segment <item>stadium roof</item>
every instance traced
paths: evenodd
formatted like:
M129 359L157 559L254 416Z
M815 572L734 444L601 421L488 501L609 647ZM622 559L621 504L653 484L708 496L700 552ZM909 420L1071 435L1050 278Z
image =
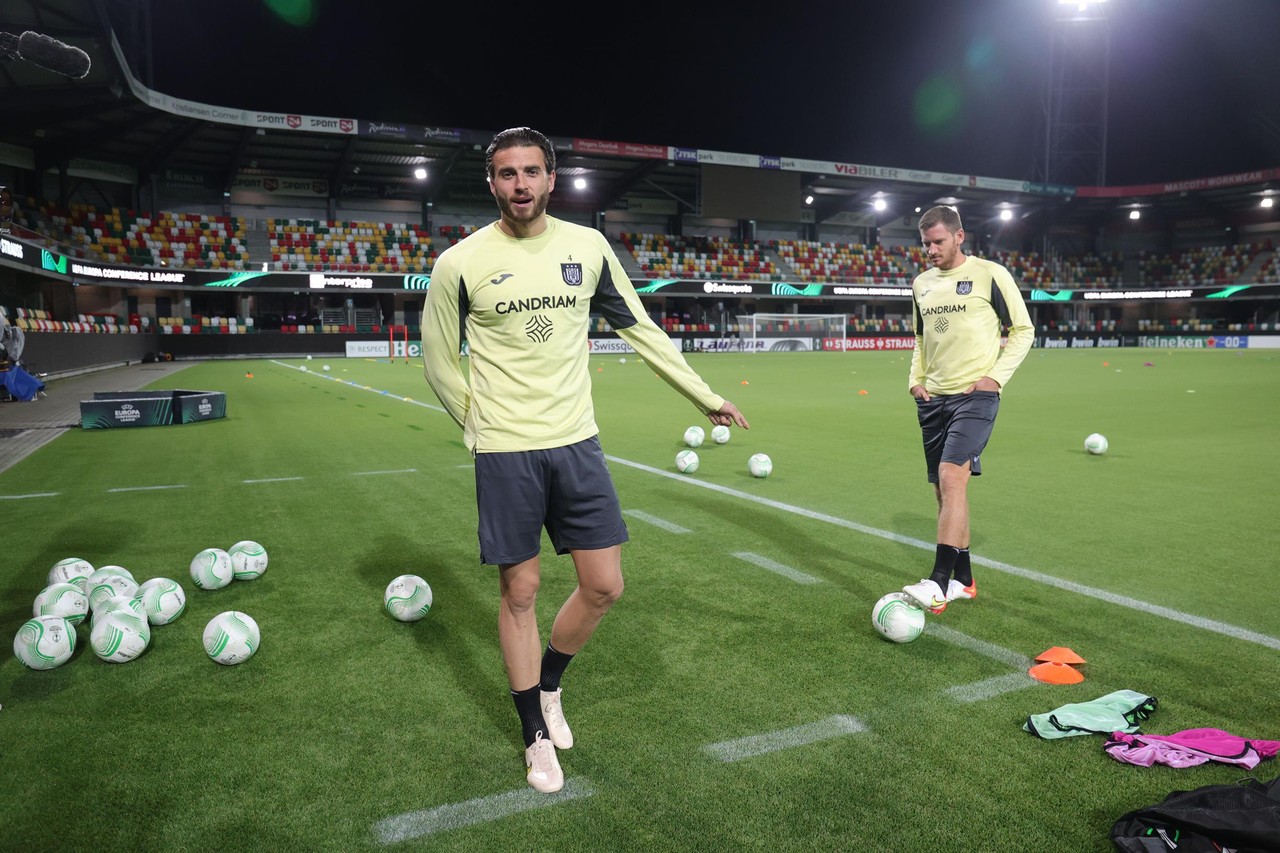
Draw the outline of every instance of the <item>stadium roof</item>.
M127 183L147 174L166 176L171 184L229 191L234 183L284 178L308 181L321 197L424 200L465 203L489 200L484 183L483 148L495 130L430 127L382 120L377 116L323 117L240 109L231 87L220 105L194 104L148 88L141 80L147 78L147 17L134 3L111 4L105 0L31 0L10 4L0 30L16 34L30 29L83 49L92 57L92 68L84 79L68 79L20 58L0 63L0 144L7 163L23 162L39 174L71 163L74 174L116 174ZM1235 228L1276 215L1258 208L1261 196L1279 185L1278 169L1131 188L1081 188L1074 194L1037 191L1024 182L871 165L789 161L807 195L812 194L815 222L842 215L848 223L881 224L913 216L915 208L957 202L967 212L978 206L993 223L1003 205L1041 233L1052 226L1086 235L1121 221L1135 207L1156 220L1209 230ZM606 211L623 203L642 207L648 199L687 214L698 214L701 162L761 161L754 152L692 154L670 159L675 148L556 138L559 152L557 206ZM571 181L580 176L590 181L587 191L572 191ZM883 214L871 210L877 197L886 201ZM428 171L425 183L412 176L418 166Z

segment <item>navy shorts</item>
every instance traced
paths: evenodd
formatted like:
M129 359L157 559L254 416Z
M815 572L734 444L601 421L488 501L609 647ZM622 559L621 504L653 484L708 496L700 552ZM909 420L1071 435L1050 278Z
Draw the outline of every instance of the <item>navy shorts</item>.
M610 547L627 541L629 536L598 437L593 437L574 444L542 450L475 454L475 467L481 563L506 566L528 560L541 552L541 531L545 528L557 554Z
M1000 394L994 391L974 391L969 394L935 395L927 402L917 399L918 417L921 428L929 483L939 484L939 466L942 461L963 466L969 462L971 475L981 476L980 455L991 435L1000 402Z

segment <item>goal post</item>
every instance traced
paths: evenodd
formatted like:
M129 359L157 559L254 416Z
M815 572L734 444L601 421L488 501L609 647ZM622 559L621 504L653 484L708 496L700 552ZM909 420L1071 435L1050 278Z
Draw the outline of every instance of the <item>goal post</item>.
M738 316L740 334L749 351L779 351L822 350L822 338L834 338L843 339L847 334L848 314L837 314L756 313Z

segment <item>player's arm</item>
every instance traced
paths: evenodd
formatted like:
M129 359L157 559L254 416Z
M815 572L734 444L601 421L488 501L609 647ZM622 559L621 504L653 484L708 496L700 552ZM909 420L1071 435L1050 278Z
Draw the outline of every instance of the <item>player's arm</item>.
M924 385L925 379L922 354L923 342L922 335L923 321L912 286L913 328L915 339L909 371L909 385L908 390L911 395L927 402L930 397Z
M422 322L422 342L424 358L424 374L429 385L446 410L459 426L464 426L470 403L470 390L462 369L460 352L467 316L465 282L452 270L445 257L441 256L434 268Z
M988 377L998 383L1002 389L1029 352L1034 341L1034 326L1022 296L1011 274L1003 266L996 266L992 272L992 303L1002 325L1008 328L1007 341L993 368L987 373Z
M613 252L606 244L604 248L604 260L596 292L592 300L593 309L600 311L620 337L632 346L655 372L718 425L735 425L747 428L748 423L735 406L713 392L688 364L671 340L649 317L633 287Z

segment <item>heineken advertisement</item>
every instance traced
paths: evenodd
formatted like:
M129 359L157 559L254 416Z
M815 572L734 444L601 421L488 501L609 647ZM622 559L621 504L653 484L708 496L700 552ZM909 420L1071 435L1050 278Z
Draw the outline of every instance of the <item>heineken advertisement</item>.
M156 426L187 423L222 418L226 416L226 396L224 392L209 391L171 390L164 391L96 392L93 400L80 401L81 425L83 429L101 429L138 426Z

